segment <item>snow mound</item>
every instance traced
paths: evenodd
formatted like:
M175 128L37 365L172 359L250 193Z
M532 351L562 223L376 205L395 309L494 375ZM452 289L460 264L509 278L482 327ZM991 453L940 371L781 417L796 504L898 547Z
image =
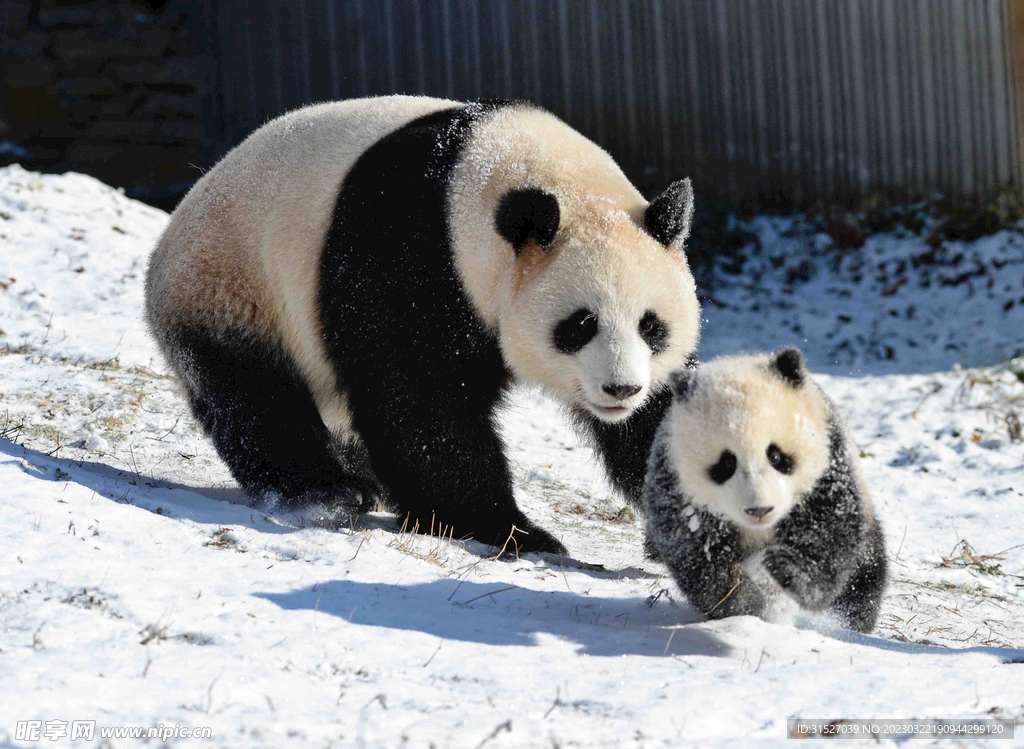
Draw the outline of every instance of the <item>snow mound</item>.
M126 197L121 192L82 174L46 175L29 172L16 165L0 169L0 312L1 344L19 352L31 351L89 361L119 358L122 363L147 364L152 357L142 317L142 292L146 258L166 224L167 214Z

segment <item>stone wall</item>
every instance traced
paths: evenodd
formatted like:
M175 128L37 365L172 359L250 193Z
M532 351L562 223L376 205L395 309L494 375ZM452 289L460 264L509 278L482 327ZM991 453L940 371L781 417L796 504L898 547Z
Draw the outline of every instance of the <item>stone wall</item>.
M80 171L125 189L130 195L169 207L215 158L220 133L215 82L215 38L211 0L108 1L104 0L0 0L0 62L3 66L0 88L0 144L0 163L22 162L26 167L48 171Z

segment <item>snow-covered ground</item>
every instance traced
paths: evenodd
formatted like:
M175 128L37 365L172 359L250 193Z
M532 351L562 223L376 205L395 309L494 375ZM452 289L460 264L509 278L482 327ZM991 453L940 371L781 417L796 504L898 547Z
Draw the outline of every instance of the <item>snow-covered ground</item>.
M749 224L761 241L737 273L720 272L705 309L702 356L800 343L827 391L846 409L887 535L893 578L877 632L865 637L810 618L770 623L747 617L708 622L684 602L658 566L642 560L640 526L611 494L586 448L562 425L556 408L534 393L521 393L505 420L523 508L566 543L573 558L494 559L494 549L402 533L392 518L373 516L356 532L331 532L250 509L191 419L148 338L141 318L144 263L167 216L82 175L42 176L9 166L0 176L0 746L132 746L141 740L100 738L100 726L210 726L214 739L167 739L177 745L321 747L745 746L750 738L786 742L786 718L1001 718L1020 724L1024 714L1024 538L1019 529L1024 493L1024 359L1012 360L1024 347L1024 237L1014 231L933 251L920 236L876 235L861 250L832 251L825 236L795 231L793 221L763 218ZM16 723L26 720L97 721L94 741L67 739L18 740ZM964 746L1006 745L965 739Z

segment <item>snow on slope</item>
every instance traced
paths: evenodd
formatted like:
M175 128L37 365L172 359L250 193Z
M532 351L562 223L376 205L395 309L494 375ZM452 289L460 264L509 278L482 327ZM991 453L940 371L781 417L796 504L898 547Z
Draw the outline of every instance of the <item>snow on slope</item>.
M862 249L835 250L828 235L809 232L789 218L759 217L748 228L757 236L757 250L741 254L745 262L722 257L706 309L703 357L750 347L773 348L788 342L805 346L811 366L848 374L872 374L945 371L956 365L991 365L1024 354L1024 231L1004 231L973 242L944 241L937 248L925 243L924 236L902 231L868 237Z
M715 288L707 306L702 356L800 342L828 392L846 408L887 535L894 576L879 628L871 637L841 631L818 619L770 623L747 617L709 623L683 601L658 567L642 560L640 528L607 488L590 455L561 423L556 408L535 393L522 393L504 419L523 507L564 541L574 557L494 561L494 549L401 533L393 519L374 515L355 532L330 532L245 507L239 491L190 418L143 328L140 299L145 258L167 218L81 175L41 176L11 166L0 171L0 627L0 745L67 746L68 740L18 741L17 720L96 720L98 726L211 726L216 746L744 746L749 738L784 743L787 717L867 718L998 717L1019 722L1024 714L1024 570L1019 530L1024 444L1012 441L1012 414L1024 411L1023 361L1003 361L1024 346L1019 304L1005 308L1011 292L1023 296L1021 237L1009 231L954 250L977 260L981 271L962 282L923 286L910 259L929 250L918 237L875 236L858 256L806 250L821 237L786 237L785 221L754 221L762 245L739 274ZM895 290L877 265L902 261L908 279ZM143 743L111 738L110 747ZM796 277L786 270L809 258Z

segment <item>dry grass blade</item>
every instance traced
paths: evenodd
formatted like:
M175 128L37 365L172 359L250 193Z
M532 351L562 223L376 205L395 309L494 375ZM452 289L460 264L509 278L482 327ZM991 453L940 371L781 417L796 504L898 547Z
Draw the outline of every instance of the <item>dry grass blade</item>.
M499 551L492 559L496 561L504 554L507 548L509 541L512 541L515 546L515 556L518 561L519 555L518 543L514 537L514 533L517 531L529 535L527 531L520 530L514 524L511 529L508 537Z
M1011 411L1007 413L1005 420L1008 433L1011 442L1020 442L1024 441L1024 428L1021 423L1020 419L1015 411Z
M942 388L942 384L936 381L931 383L928 389L910 414L910 418L917 418L918 412L929 398L939 392Z
M970 568L987 575L1004 575L1000 564L992 563L1005 561L1003 554L1024 545L1015 546L994 554L978 554L966 540L960 540L954 548L953 552L960 551L956 556L944 557L938 567L951 568Z
M423 665L422 667L425 668L433 661L436 656L440 651L443 645L443 638L437 648L430 657Z
M497 736L503 730L510 733L512 731L511 718L499 725L474 748L479 749Z
M465 550L461 544L455 544L453 549L454 537L454 527L438 522L432 517L430 533L425 536L419 532L420 526L417 520L409 530L410 516L407 514L399 531L387 545L408 555L431 563L441 567L446 567L454 551ZM425 537L432 540L432 545L425 554L418 549L420 539Z
M165 640L169 638L167 632L169 624L161 624L158 622L154 624L148 624L139 632L143 637L139 644L145 645L154 640Z
M547 719L548 717L555 708L563 704L560 699L560 687L556 687L556 696L554 701L547 711L545 713L543 717Z
M463 602L458 605L465 606L483 598L518 588L518 586L513 585L507 587L485 593L482 594Z
M729 598L742 583L744 580L740 580L731 588L727 594L706 613L707 616L709 616Z
M366 540L367 536L368 535L364 534L352 558L349 559L348 562L354 561Z

